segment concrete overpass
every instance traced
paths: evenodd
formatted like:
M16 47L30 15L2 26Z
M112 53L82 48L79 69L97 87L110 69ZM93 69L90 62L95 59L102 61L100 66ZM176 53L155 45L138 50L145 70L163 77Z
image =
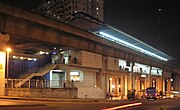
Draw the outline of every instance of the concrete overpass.
M12 7L8 5L2 4L0 2L0 31L1 33L5 33L10 35L10 39L7 45L11 45L13 47L22 44L26 47L27 47L26 43L30 43L32 42L41 45L46 45L67 47L74 48L78 50L84 50L100 54L117 58L128 59L128 60L137 62L154 66L163 68L169 71L175 72L176 73L180 73L179 69L170 65L165 62L159 61L155 59L142 54L138 52L132 50L120 45L99 37L93 34L88 32L66 24L59 22L53 20L36 14L16 7Z
M180 74L180 69L171 65L167 62L161 61L141 53L123 46L119 44L117 44L91 33L69 25L64 23L59 22L36 14L19 8L0 3L0 30L1 34L0 37L0 41L5 42L5 45L13 47L14 52L10 55L12 55L31 56L39 58L39 57L33 54L33 51L45 49L47 51L51 51L51 48L56 47L70 48L76 50L83 50L103 55L104 56L108 56L121 59L125 59L132 62L136 62L152 66L161 68L166 71L173 73ZM1 47L0 50L3 50L4 47ZM5 39L7 40L2 40Z

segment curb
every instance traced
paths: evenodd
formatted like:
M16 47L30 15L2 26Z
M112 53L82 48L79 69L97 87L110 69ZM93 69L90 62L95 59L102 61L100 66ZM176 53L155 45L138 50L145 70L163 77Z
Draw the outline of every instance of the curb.
M68 102L97 102L104 101L104 99L63 99L49 98L32 98L18 97L7 97L1 96L0 99L4 99L19 100L24 100L39 101L53 101Z
M0 108L7 107L27 107L30 106L28 107L35 106L47 106L44 104L21 104L17 105L0 105Z
M129 103L129 100L125 99L112 100L110 99L64 99L50 98L32 98L18 97L12 97L0 96L0 99L4 99L19 100L24 100L39 101L53 101L51 102L55 101L58 102L56 101L61 102L120 102L118 101L124 102L128 101ZM141 100L139 99L140 100L135 100L137 101Z

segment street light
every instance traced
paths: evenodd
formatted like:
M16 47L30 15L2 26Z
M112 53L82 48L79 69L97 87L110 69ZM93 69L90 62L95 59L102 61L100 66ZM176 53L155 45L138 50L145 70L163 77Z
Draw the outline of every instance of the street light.
M6 87L7 91L7 94L5 95L8 95L8 85L9 73L9 55L11 51L11 48L8 47L6 50L7 54L7 63L6 68L7 66L6 70L6 74L7 82L7 89Z

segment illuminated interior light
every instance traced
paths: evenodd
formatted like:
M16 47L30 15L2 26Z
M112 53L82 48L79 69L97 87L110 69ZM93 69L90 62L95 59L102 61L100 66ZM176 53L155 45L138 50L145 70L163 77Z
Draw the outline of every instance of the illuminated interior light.
M44 53L47 55L50 53L48 52Z
M64 54L66 52L62 51L64 52L60 52L60 54Z
M157 58L164 61L169 61L167 59L157 55L153 53L139 47L127 42L113 36L103 32L99 32L99 34L103 35L104 37L105 38L112 41L117 42L119 44L123 44L128 47L130 47L136 50L141 52L142 53L146 54L155 58Z
M141 75L141 77L146 77L146 75Z
M112 78L108 79L111 80L112 80Z
M173 78L169 79L172 81L170 82L173 82Z
M176 91L173 91L173 93L178 94L180 93L180 92Z
M58 53L55 51L51 53L54 55L56 55Z
M79 72L70 72L70 75L79 75Z
M28 58L28 61L33 60L32 58Z
M37 61L37 59L35 58L32 60Z
M39 54L44 54L46 52L40 51Z
M20 57L21 60L23 60L23 57Z
M115 85L112 85L112 88L115 88Z
M6 50L7 52L11 52L12 50L12 49L8 47Z
M13 56L13 58L16 58L16 56Z

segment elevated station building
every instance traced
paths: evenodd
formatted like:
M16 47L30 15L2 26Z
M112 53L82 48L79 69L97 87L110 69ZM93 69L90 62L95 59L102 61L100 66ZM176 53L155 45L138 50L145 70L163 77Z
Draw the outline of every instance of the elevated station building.
M142 91L148 87L154 87L159 91L163 90L164 94L167 92L174 89L179 90L178 86L174 88L171 85L172 73L178 76L180 73L179 68L175 67L167 63L174 58L135 38L132 36L104 23L91 20L85 20L83 25L76 25L79 21L80 17L74 21L69 22L69 24L60 22L25 10L0 3L0 40L1 44L0 53L0 71L1 75L0 79L1 89L0 91L1 95L31 97L71 98L105 98L107 93L113 92L114 96L124 99L126 98L128 89L129 90L135 89L137 97L141 97ZM12 51L8 55L5 50L6 47L11 47ZM85 24L97 28L91 28L85 29ZM173 79L174 82L178 83L177 77ZM7 54L8 56L9 62L7 62Z

